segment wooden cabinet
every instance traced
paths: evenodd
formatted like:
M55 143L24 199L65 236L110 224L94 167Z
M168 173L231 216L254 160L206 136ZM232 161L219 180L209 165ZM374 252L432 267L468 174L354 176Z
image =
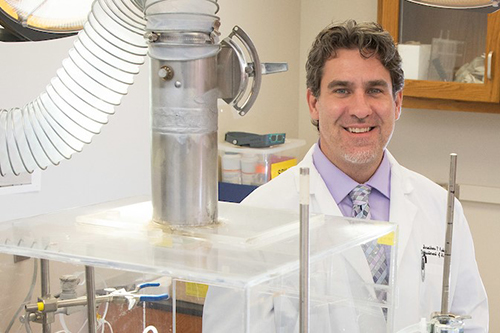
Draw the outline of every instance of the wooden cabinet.
M397 43L419 42L433 45L433 56L436 49L436 41L440 38L460 41L460 59L453 71L474 60L480 64L484 63L484 77L481 83L467 83L451 81L422 79L405 79L403 107L500 113L500 11L489 15L483 12L459 10L439 9L411 3L405 0L378 0L378 21L385 29L389 31ZM433 66L432 55L429 66Z

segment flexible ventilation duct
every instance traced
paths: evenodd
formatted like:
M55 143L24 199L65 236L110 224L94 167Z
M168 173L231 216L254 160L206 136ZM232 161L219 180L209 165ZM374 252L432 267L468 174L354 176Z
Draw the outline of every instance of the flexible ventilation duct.
M145 57L148 43L151 63L152 175L153 220L164 224L201 226L217 222L217 100L220 94L217 56L221 48L218 37L219 18L214 15L218 10L218 2L209 0L95 0L88 20L63 65L42 94L26 107L0 111L0 174L32 172L37 168L44 169L51 164L55 165L79 151L98 133L121 101Z
M124 96L148 53L151 60L150 73L151 149L153 221L170 225L201 226L217 223L217 132L218 120L217 101L220 97L244 115L254 102L259 90L262 74L286 71L286 64L261 64L254 46L249 37L238 27L234 27L229 37L219 42L219 18L215 16L219 8L216 0L95 0L87 22L55 77L40 96L23 107L0 111L0 175L29 173L70 158L73 153L81 151L84 144L91 142L93 135L98 134ZM247 50L252 61L248 63L243 52L231 37L240 40ZM245 93L250 77L254 78L249 93Z
M33 101L23 107L0 111L0 176L12 173L17 175L23 172L32 173L36 168L45 169L52 164L57 165L61 160L70 158L73 153L81 151L84 145L90 143L94 135L99 133L102 126L108 122L108 116L112 115L130 86L144 61L148 49L143 36L146 23L143 12L133 0L96 0L93 4L88 19L63 64L45 90Z

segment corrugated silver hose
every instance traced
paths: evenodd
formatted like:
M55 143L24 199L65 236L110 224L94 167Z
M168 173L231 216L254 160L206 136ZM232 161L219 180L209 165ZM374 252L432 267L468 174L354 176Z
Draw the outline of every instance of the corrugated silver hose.
M36 168L45 169L51 164L57 165L61 160L70 158L73 153L82 151L84 144L90 143L94 135L98 134L127 91L144 60L147 53L147 47L143 36L146 24L143 12L135 0L96 0L93 4L88 20L62 65L44 92L33 101L23 107L0 111L0 175L4 176L11 173L18 175L23 172L32 173Z

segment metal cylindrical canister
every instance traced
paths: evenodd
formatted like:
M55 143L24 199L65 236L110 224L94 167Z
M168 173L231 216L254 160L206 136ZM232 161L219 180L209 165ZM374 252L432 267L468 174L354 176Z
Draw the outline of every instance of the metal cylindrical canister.
M151 59L151 75L152 159L152 188L153 220L162 224L198 226L215 223L217 219L217 122L218 118L217 107L218 90L217 85L217 60L215 56L198 59L178 61Z

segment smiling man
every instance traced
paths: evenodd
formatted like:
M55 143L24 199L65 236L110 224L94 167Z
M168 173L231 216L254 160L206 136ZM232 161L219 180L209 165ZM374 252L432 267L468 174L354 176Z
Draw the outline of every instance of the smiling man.
M447 193L439 186L423 176L402 167L386 149L401 113L404 79L400 57L390 35L375 23L357 23L351 20L342 24L329 26L319 33L311 48L306 65L307 79L307 100L312 122L319 130L319 139L298 165L254 191L242 204L281 209L299 209L299 169L306 166L310 171L310 212L394 222L398 225L398 246L396 277L389 276L390 250L376 243L373 249L360 251L363 265L367 267L365 276L349 275L349 281L387 284L389 279L395 278L394 333L414 324L441 310L441 291L444 260L441 255L428 249L444 248L446 225ZM461 206L458 200L455 205L455 216L450 298L451 313L458 315L469 315L473 318L466 321L465 332L488 332L488 306L487 297L478 271L471 234ZM311 318L311 332L386 332L383 326L373 325L375 316L387 321L387 310L382 310L368 319L365 313L356 313L357 324L341 315L332 303L325 314ZM232 324L229 296L213 288L209 292L205 309L204 326L206 332L229 332ZM259 302L259 312L263 313L259 332L289 332L290 324L274 319L279 307L275 295ZM217 318L213 311L221 311L226 314L222 321L224 329L215 330ZM297 319L298 301L284 317ZM374 263L374 253L379 261Z
M325 62L323 69L323 76L320 82L319 90L311 87L307 91L307 99L312 120L318 124L320 136L321 150L328 159L348 176L360 183L366 182L375 172L379 166L384 154L384 150L389 141L394 129L395 121L399 118L401 110L402 94L401 90L393 92L390 72L382 64L376 55L371 51L365 50L365 55L357 49L340 49L335 51L336 55Z

